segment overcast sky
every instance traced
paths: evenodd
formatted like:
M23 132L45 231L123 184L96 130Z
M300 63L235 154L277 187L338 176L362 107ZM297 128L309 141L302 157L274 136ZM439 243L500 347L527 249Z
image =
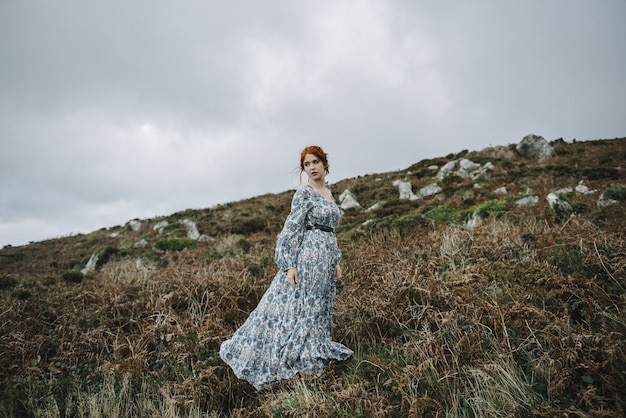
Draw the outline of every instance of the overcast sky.
M291 189L298 185L297 165L301 148L318 143L330 154L330 183L355 176L403 169L423 159L518 142L529 133L566 141L626 137L626 0L426 1L374 0L249 0L161 1L7 0L0 3L0 245L17 245L120 225L134 218L145 219Z

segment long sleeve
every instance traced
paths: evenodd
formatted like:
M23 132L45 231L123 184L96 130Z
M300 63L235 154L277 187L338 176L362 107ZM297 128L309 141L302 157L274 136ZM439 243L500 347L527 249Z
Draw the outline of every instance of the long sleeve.
M275 262L281 270L285 270L291 267L297 267L296 262L300 248L306 229L306 218L314 203L309 190L305 187L299 187L296 191L292 200L291 210L286 219L283 229L279 235L277 241L275 253Z

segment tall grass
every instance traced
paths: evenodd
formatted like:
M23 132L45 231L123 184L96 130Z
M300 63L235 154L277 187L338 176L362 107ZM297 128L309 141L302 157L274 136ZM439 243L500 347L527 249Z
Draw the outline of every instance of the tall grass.
M422 216L447 204L439 213L448 214L482 206L479 198L489 202L490 192L503 185L522 194L530 186L539 196L580 179L572 177L576 164L568 159L584 154L587 165L619 154L619 149L573 144L561 162L548 169L540 164L516 160L506 148L493 156L496 172L484 182L483 191L473 192L471 204L462 200L474 185L454 178L445 182L445 196L425 201L397 202L388 194L397 192L383 175L346 180L337 187L364 191L364 207L383 199L395 202L380 212L346 212L338 237L343 254L343 278L339 281L333 335L356 352L348 361L330 364L320 377L302 376L257 391L237 378L218 356L219 344L241 325L262 296L277 271L272 262L275 238L287 213L291 193L270 195L184 215L197 220L201 232L214 235L216 239L165 252L133 245L143 238L156 243L159 233L124 230L114 238L107 231L1 251L3 286L0 290L0 416L92 417L107 416L213 417L284 416L384 417L625 416L626 360L626 245L623 203L596 210L594 195L574 196L580 214L564 219L557 218L543 200L535 207L512 209L503 204L494 205L477 226L468 227L457 217L445 223ZM104 264L75 282L61 279L63 272L75 271L98 247L124 248ZM588 184L594 188L616 187L613 178ZM425 174L428 162L417 166Z

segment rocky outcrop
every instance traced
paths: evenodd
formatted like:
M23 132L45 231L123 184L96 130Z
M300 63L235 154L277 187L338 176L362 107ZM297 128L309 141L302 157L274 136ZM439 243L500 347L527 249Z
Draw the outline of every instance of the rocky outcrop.
M521 155L527 158L538 159L553 157L557 155L554 149L543 137L532 134L523 138L521 142L517 144L516 149Z
M554 212L558 215L569 214L573 212L573 209L569 202L562 198L562 196L572 192L574 190L570 187L566 187L555 191L548 194L546 198L550 206Z
M392 185L398 188L399 194L399 199L405 199L414 200L418 198L412 191L412 185L410 181L394 180L392 183Z
M355 209L360 209L361 206L353 194L349 189L345 189L339 197L339 205L342 210Z
M474 162L468 159L462 159L458 160L452 160L440 168L435 179L442 180L452 174L455 174L462 178L469 179L476 179L485 174L485 173L494 169L493 163L488 162L483 165Z
M417 195L418 198L424 198L428 197L433 196L442 192L443 191L442 187L437 184L438 183L433 183L420 189Z

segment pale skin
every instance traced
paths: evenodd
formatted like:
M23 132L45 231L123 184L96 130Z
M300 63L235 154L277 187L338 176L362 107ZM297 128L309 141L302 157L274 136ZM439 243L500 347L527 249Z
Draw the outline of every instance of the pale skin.
M326 170L322 161L315 154L307 154L303 161L304 171L308 177L308 184L312 186L317 191L329 201L333 200L332 194L325 185ZM296 287L299 281L297 269L295 268L289 268L287 274L287 278L292 288ZM336 266L335 276L336 280L340 279L342 274L340 265Z

